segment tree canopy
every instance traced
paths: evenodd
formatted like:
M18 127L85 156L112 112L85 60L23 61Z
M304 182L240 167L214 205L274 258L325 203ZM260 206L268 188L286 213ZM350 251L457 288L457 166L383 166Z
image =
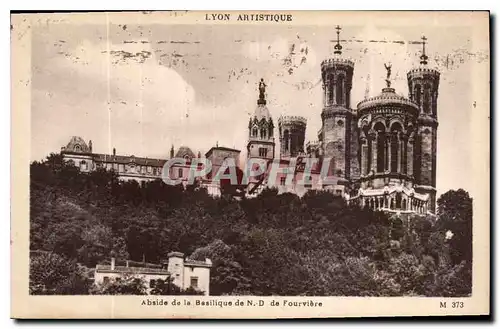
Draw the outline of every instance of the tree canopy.
M290 193L279 194L276 189L266 189L255 198L247 199L236 189L225 187L222 197L210 197L205 189L166 185L159 180L141 184L134 181L120 181L114 172L101 169L88 173L81 172L75 167L62 161L60 155L52 154L44 161L31 163L30 200L30 247L32 251L30 263L30 291L34 294L94 293L113 294L148 294L133 277L97 290L91 283L93 267L113 255L135 261L162 262L170 251L179 251L196 260L212 259L210 295L412 296L466 296L471 293L472 261L472 201L465 190L449 191L438 199L438 218L413 215L392 215L348 205L345 200L326 191L309 191L302 198ZM168 283L159 283L148 293L159 294L188 294L196 292L174 290Z

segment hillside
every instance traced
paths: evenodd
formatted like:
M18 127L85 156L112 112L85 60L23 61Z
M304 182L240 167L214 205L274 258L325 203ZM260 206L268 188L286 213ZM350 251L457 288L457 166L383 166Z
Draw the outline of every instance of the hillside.
M35 294L85 294L93 292L88 279L97 263L108 259L112 253L120 258L157 263L171 251L180 251L195 259L211 258L214 263L211 274L211 295L281 295L380 296L420 295L433 296L465 296L471 293L471 263L472 201L464 190L446 192L438 201L439 219L414 216L402 218L346 205L345 201L326 192L309 192L302 198L289 194L278 195L275 190L268 189L254 199L235 200L229 195L214 199L202 189L192 187L185 190L156 181L141 186L135 182L120 182L112 172L99 171L88 174L80 173L77 168L63 165L60 156L52 154L42 163L31 163L30 223L30 249L39 251L31 254L30 273L30 291Z

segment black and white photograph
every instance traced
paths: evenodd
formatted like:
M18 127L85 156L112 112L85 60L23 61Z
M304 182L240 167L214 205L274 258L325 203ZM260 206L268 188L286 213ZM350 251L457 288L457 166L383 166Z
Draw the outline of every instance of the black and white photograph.
M192 307L229 307L242 297L256 297L244 302L245 306L271 306L273 300L292 313L321 304L317 297L404 297L410 300L433 297L435 310L458 308L478 291L473 282L489 283L489 269L478 273L477 254L489 246L489 139L479 140L489 128L489 76L490 62L488 12L443 13L431 25L423 12L404 23L406 13L393 13L395 20L369 19L370 12L348 14L283 12L169 12L150 20L154 12L117 13L61 14L23 14L11 28L11 38L19 40L29 33L29 51L21 49L29 59L28 100L26 134L27 188L25 204L29 251L29 296L140 296L136 307L167 304L176 300ZM30 20L29 30L21 21Z

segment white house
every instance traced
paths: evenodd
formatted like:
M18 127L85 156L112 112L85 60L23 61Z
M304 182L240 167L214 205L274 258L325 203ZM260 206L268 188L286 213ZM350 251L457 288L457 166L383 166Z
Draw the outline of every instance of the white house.
M165 280L172 276L174 284L183 289L191 287L199 291L203 291L205 295L209 295L210 277L210 270L212 263L210 259L205 259L205 261L197 261L185 258L183 253L177 252L172 252L168 254L168 261L161 264L150 264L142 263L143 266L134 266L135 262L126 261L125 266L116 264L115 258L111 258L110 264L98 264L95 269L94 280L95 284L102 284L107 282L111 279L119 278L125 275L129 275L144 279L148 289L152 288L154 280L160 279Z

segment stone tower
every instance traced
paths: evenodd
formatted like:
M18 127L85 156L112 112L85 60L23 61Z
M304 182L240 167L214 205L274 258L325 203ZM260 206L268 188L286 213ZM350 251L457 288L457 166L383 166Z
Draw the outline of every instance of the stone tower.
M298 116L284 116L279 118L278 122L280 143L280 157L281 159L293 157L296 157L305 153L304 148L306 125L307 121L304 117Z
M436 166L437 144L437 129L438 125L437 112L437 104L440 73L436 70L427 67L428 61L428 57L425 52L426 38L422 37L423 50L420 59L420 67L410 70L407 74L409 93L409 98L417 104L419 108L418 123L418 130L416 133L414 142L415 148L414 165L414 174L416 186L415 190L422 193L426 193L430 195L429 211L435 212L436 196Z
M250 118L248 127L249 131L249 139L247 145L247 158L261 158L270 160L274 158L275 147L274 134L274 126L273 121L266 104L265 93L266 85L262 78L259 83L259 97L257 101L257 106L254 113L254 117Z
M342 51L339 36L341 28L337 25L337 43L334 48L334 57L323 61L321 65L322 84L324 93L323 100L323 109L321 114L322 122L322 128L319 134L319 139L324 151L323 156L330 159L329 174L341 178L341 181L347 181L350 177L351 149L351 134L352 118L353 114L350 108L350 94L352 86L354 63L341 57Z

